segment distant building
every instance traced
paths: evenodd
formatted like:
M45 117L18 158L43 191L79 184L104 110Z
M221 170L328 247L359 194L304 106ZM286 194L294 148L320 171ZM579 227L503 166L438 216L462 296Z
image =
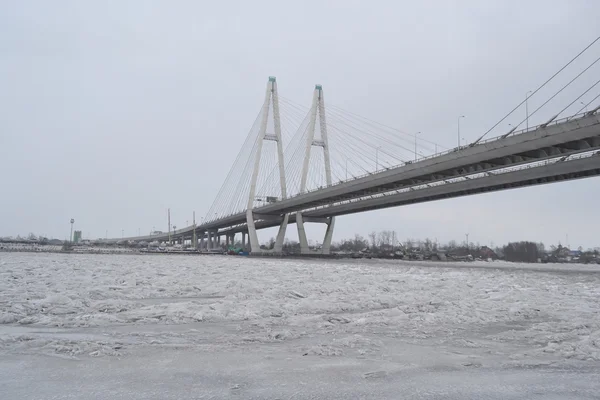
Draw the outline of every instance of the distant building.
M74 233L73 238L73 242L75 243L79 243L81 241L82 237L82 231L78 230L75 230Z
M483 259L490 259L495 260L499 258L499 255L494 251L490 248L486 246L481 246L479 250L478 251L478 256Z

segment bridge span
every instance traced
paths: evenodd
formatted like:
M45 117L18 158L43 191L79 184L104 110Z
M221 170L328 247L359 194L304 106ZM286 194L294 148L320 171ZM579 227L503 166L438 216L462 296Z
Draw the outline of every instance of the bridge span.
M431 156L405 162L395 167L385 167L361 176L332 183L331 176L324 101L321 85L317 85L313 94L313 104L309 113L300 191L294 195L287 195L279 113L277 86L274 78L270 78L267 88L261 124L257 139L258 147L254 169L252 173L247 206L241 210L165 234L104 240L108 244L123 240L134 241L191 241L194 247L210 249L216 247L222 236L227 243L232 243L234 234L241 233L244 246L248 235L251 252L261 252L255 230L280 226L274 251L280 251L288 223L297 223L302 252L309 252L303 223L315 222L328 224L322 248L322 253L328 253L336 216L469 195L591 177L600 175L600 108L557 120L553 119L542 124L469 145L462 146ZM280 194L265 205L256 205L255 200L258 171L263 141L276 141L279 167L275 168L280 180ZM321 187L309 190L306 183L311 148L317 146L323 149L327 183ZM274 120L275 135L267 133L267 119L271 108ZM315 140L315 123L320 122L321 140Z

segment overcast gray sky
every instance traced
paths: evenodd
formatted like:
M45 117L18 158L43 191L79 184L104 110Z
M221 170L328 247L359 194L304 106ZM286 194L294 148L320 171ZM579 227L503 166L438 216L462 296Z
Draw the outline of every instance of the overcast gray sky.
M600 8L597 1L280 1L0 1L0 236L33 232L66 239L71 217L87 237L133 235L166 228L166 209L170 206L174 223L182 227L195 210L198 216L206 214L260 108L268 75L277 75L281 95L308 106L314 83L322 83L329 103L408 132L422 131L425 137L450 147L456 144L456 116L466 114L460 128L467 139L474 140L600 33ZM468 231L473 242L502 244L509 240L564 241L568 233L570 245L599 246L598 223L599 178L474 196L341 217L337 221L334 240L376 230L396 230L400 239L432 237L441 241L462 240ZM579 92L598 78L594 73L583 77L577 88ZM314 225L308 233L319 240L324 227ZM588 61L600 56L599 45L589 52ZM263 240L273 235L273 231L260 232ZM290 238L296 238L294 226L287 231ZM537 123L549 114L540 113Z

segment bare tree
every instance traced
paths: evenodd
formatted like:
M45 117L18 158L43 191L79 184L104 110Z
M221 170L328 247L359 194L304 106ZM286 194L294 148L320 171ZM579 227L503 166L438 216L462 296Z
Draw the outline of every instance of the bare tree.
M424 249L428 251L434 250L433 249L433 242L428 238L426 238L424 242Z
M368 235L371 241L372 249L375 249L376 246L377 234L375 231L373 231Z
M356 234L354 239L353 246L352 250L357 251L363 250L364 248L368 247L368 242L360 235Z
M393 232L385 230L387 231L381 231L378 236L378 244L381 250L385 246L390 246L392 241L392 233Z

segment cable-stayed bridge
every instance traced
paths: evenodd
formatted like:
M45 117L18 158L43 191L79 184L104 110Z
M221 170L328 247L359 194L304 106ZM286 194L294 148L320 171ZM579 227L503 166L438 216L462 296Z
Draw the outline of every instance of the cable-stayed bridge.
M580 100L598 85L598 81L551 118L536 126L529 126L529 118L549 102L556 94L506 133L494 138L485 138L491 129L473 143L463 143L458 131L457 148L447 149L415 134L408 134L333 106L326 107L322 85L314 87L311 107L307 109L279 95L276 79L270 76L267 84L264 102L254 124L209 211L200 223L158 235L111 239L105 242L130 241L162 241L191 242L193 247L209 251L224 242L233 244L235 234L242 234L242 244L252 252L261 252L256 230L272 227L279 227L273 252L281 252L287 227L292 223L296 225L302 253L310 253L305 230L305 223L321 223L327 226L320 253L329 254L336 217L366 211L475 194L591 177L600 175L600 107L594 104L600 94L585 104ZM575 104L584 106L571 115L558 117ZM598 62L599 58L563 87L558 93ZM526 102L527 98L508 115Z

